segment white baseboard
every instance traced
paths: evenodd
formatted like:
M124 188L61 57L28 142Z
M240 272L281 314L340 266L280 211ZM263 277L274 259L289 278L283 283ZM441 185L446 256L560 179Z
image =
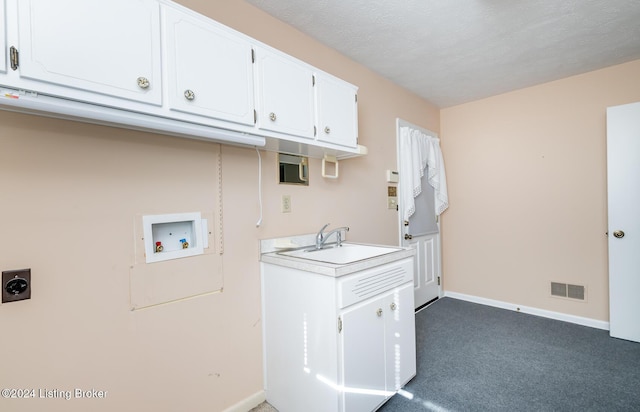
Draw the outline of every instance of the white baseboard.
M610 327L609 322L582 317L525 306L469 295L446 291L443 296L494 307L515 311L538 316L567 322L609 331Z
M260 391L246 398L234 405L224 410L223 412L247 412L259 405L266 400L264 391Z

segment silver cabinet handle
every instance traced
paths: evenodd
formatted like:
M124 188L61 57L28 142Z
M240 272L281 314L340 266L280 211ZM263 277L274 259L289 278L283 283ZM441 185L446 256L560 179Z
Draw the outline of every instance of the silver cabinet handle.
M329 127L327 125L324 130L325 134L330 134L331 131Z
M392 302L390 305L390 309L395 311L397 308L397 306L395 302Z
M138 77L137 79L137 83L139 87L143 89L147 89L150 85L150 84L149 80L145 77Z
M379 309L376 312L377 316L380 317L382 316L383 310L381 308L377 308Z
M277 118L275 113L271 112L269 115L270 120L272 121L276 121Z
M192 90L188 89L184 91L184 95L186 99L191 101L195 99L195 94Z

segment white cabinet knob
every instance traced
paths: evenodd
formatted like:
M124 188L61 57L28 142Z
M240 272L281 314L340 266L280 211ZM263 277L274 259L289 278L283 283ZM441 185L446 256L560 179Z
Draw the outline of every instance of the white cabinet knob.
M138 77L137 79L137 83L140 88L143 89L147 89L150 85L150 84L149 80L145 77Z

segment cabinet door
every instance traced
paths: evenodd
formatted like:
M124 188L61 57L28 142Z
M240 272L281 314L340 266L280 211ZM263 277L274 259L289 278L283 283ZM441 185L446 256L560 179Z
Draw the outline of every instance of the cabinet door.
M257 49L256 69L257 73L258 125L260 129L268 130L308 138L314 138L313 91L313 74L311 69L293 59L262 49Z
M358 130L357 123L357 88L339 79L323 74L318 74L316 77L316 105L317 125L318 129L317 134L317 140L349 147L356 147Z
M169 102L171 109L248 125L254 125L254 108L251 45L244 39L208 20L195 18L173 9L167 7L165 15L165 37L167 41L168 61Z
M161 88L160 29L159 4L154 0L120 0L98 1L74 0L21 0L19 4L20 76L46 83L37 91L100 102L99 97L88 97L73 92L72 88L146 103L161 104ZM66 88L47 88L46 84L60 85Z
M404 286L394 290L391 294L385 296L384 303L385 316L386 358L386 390L393 392L398 390L416 374L416 355L415 322L413 283L409 283Z
M344 405L343 412L364 411L373 410L386 399L387 395L385 391L385 341L384 320L385 312L383 300L375 298L347 308L341 315L342 323L341 341L342 355L342 368L344 391Z
M5 0L0 0L0 54L0 73L6 73L7 67L6 65L7 61L7 57L8 49L6 45L6 31L5 8Z

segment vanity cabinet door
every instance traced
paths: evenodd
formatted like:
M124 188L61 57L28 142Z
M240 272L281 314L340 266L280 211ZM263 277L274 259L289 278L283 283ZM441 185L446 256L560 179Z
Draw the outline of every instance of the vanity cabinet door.
M386 378L386 391L396 392L416 374L416 349L415 326L415 318L413 282L396 289L385 297L384 306L386 311L385 316Z
M343 412L373 410L410 380L416 373L416 357L413 283L411 282L366 301L347 307L341 314L342 329L341 333L342 365L343 383L345 388Z
M256 48L256 79L258 114L257 119L259 128L265 130L312 139L314 138L313 83L313 74L311 69L292 58L261 48Z
M357 146L358 125L357 124L357 88L350 84L334 77L324 74L316 74L315 92L316 96L317 140L320 141L353 148Z
M177 10L167 7L165 11L165 37L167 42L168 62L169 101L171 109L247 125L254 125L254 110L252 52L250 42L212 21L204 19L197 19Z
M37 87L38 92L94 102L102 104L101 95L160 105L162 97L161 76L161 61L159 4L154 0L120 0L98 1L74 0L20 0L18 6L19 54L20 58L19 71L21 77L41 82ZM77 91L91 92L82 94Z
M343 412L364 411L372 411L387 398L385 391L385 326L384 299L374 298L361 303L351 306L344 310L341 315L342 326L341 339L342 356L341 361L344 389Z
M0 24L1 22L0 31L0 51L1 49L0 58L0 73L6 73L7 69L7 54L9 49L6 44L6 31L5 8L5 0L0 0Z

